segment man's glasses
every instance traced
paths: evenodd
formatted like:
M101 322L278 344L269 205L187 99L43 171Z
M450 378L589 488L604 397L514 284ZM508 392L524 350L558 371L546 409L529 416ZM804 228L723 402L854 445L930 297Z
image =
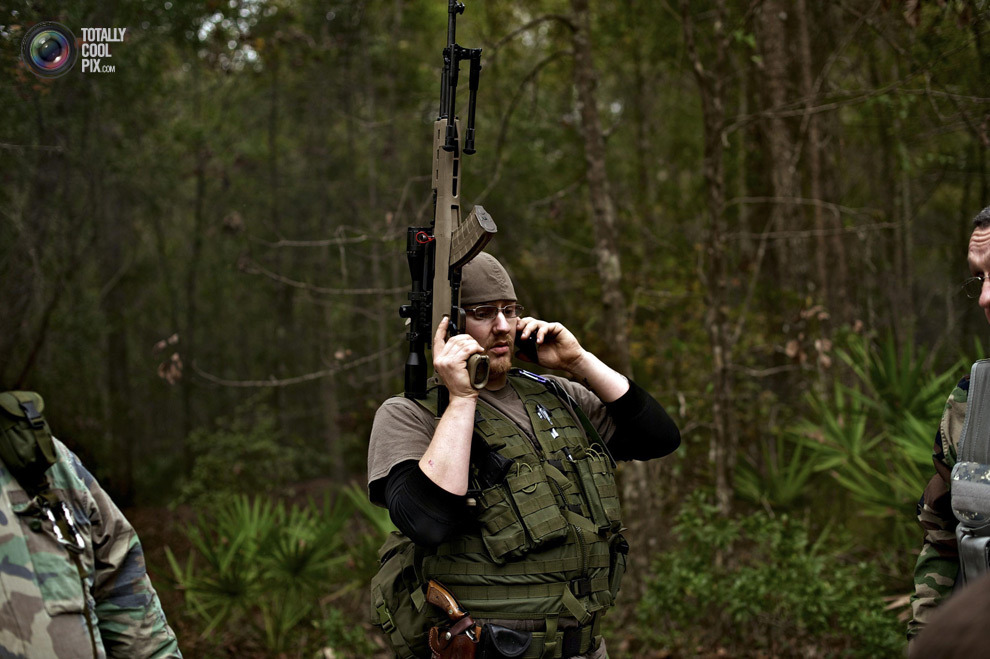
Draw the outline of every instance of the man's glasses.
M980 275L969 278L964 281L961 287L969 299L978 299L982 292L983 286L987 276L986 274L980 274Z
M466 313L470 314L475 320L482 321L488 321L494 319L501 311L507 319L514 319L520 317L526 309L522 306L517 304L510 304L505 306L485 305L465 309Z

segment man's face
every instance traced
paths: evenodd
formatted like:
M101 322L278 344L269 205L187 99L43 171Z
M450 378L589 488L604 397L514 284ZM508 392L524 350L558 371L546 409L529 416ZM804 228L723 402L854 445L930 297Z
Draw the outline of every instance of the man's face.
M990 228L974 230L969 242L968 259L970 270L973 276L987 276L990 271ZM984 280L984 285L981 291L978 301L979 306L983 309L989 324L990 322L990 287Z
M497 376L507 373L511 367L511 362L514 352L515 330L518 318L505 318L505 314L499 311L493 319L487 320L477 320L468 312L465 331L476 340L485 350L485 354L489 357L490 371L491 375ZM511 300L501 300L481 303L470 307L491 305L501 307L516 303Z

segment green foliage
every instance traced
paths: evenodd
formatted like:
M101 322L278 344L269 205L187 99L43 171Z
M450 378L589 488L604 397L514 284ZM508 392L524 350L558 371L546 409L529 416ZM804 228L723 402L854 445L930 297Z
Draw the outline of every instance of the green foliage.
M682 507L673 530L678 546L657 556L638 610L640 641L653 647L663 647L679 655L694 655L697 647L720 647L730 656L823 656L894 656L903 651L902 627L877 594L878 580L875 569L868 564L847 562L837 532L823 532L814 539L807 524L783 515L777 518L761 512L726 520L702 494L694 494Z
M808 503L824 478L841 487L842 497L829 494L836 502L835 509L840 512L847 500L855 506L857 531L863 546L885 551L892 547L911 547L917 534L913 509L931 473L932 442L945 400L961 368L960 362L937 374L924 365L930 356L910 344L900 349L890 335L876 343L860 335L850 334L843 339L844 347L835 352L853 374L851 385L836 381L829 392L816 391L807 396L808 414L761 445L761 462L754 466L742 464L735 480L739 497L780 510L793 510Z
M280 429L276 415L270 407L255 400L240 406L230 417L218 419L217 430L198 429L191 434L188 441L190 449L195 457L190 475L183 481L178 500L200 504L213 503L220 498L236 494L272 493L290 483L313 477L329 471L329 467L322 456Z
M201 620L203 639L215 634L219 643L264 649L271 653L292 653L296 656L307 656L327 643L329 633L335 642L353 643L351 647L336 646L338 650L355 651L359 657L365 646L356 638L343 634L328 602L360 585L352 570L343 531L353 509L341 496L333 506L325 499L323 505L291 506L257 497L232 496L199 515L186 531L192 550L183 562L167 547L167 557L189 613Z
M379 569L378 550L389 534L397 529L392 523L387 509L376 506L369 501L366 491L352 483L341 491L347 498L350 504L370 526L368 531L356 535L350 542L354 576L366 585Z
M853 371L862 385L861 389L852 389L861 399L864 405L881 414L883 425L898 430L904 430L898 426L905 418L928 419L940 416L945 399L961 364L957 363L942 373L932 373L927 366L929 355L911 341L898 342L890 333L876 343L861 335L850 334L846 340L846 349L837 351L838 355Z
M815 463L809 460L809 451L799 444L789 441L781 434L776 434L772 443L768 441L761 444L761 464L758 468L745 464L740 465L735 477L736 493L745 500L769 506L776 509L792 507L808 495L808 487L816 471Z

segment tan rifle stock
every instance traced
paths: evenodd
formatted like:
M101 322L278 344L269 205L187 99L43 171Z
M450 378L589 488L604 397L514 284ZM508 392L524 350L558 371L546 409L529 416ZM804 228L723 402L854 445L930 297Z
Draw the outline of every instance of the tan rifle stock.
M465 319L458 300L452 299L452 291L459 288L460 268L481 252L497 231L496 224L482 206L475 206L466 219L462 220L460 201L460 148L449 151L444 149L448 119L442 118L434 123L433 185L436 201L433 232L435 256L431 329L434 336L444 315L450 315L452 327L457 334L463 332ZM469 359L468 366L474 388L482 389L487 382L487 356L474 355ZM455 126L459 133L459 122L455 121Z

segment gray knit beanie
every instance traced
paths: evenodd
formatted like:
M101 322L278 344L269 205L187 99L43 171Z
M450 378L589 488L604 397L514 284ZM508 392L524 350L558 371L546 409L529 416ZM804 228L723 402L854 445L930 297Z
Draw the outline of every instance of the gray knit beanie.
M517 301L516 295L510 277L502 265L490 254L482 252L462 268L461 305L468 305L499 300Z

